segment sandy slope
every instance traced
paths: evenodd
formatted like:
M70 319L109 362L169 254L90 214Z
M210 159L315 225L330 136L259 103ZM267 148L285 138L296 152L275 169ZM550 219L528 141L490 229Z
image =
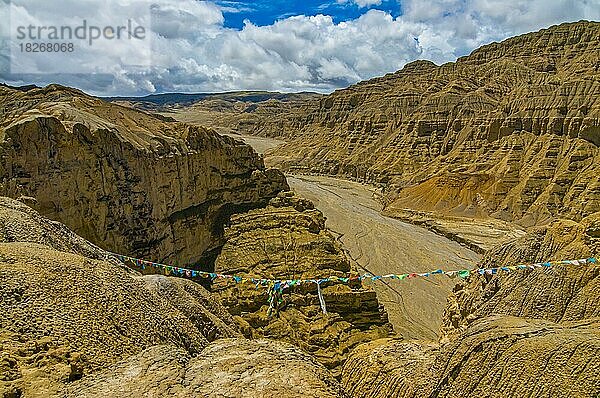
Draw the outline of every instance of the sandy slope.
M267 138L254 136L244 135L229 133L219 133L227 136L243 141L247 144L253 147L256 152L263 155L269 150L278 147L286 142L279 140L271 138ZM268 162L265 163L268 165Z

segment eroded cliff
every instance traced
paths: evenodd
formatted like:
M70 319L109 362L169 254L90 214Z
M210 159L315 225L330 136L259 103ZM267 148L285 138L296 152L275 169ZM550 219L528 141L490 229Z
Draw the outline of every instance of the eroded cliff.
M0 198L0 397L40 397L57 396L65 385L156 344L172 344L192 354L198 353L212 341L219 338L241 336L239 329L227 312L205 289L191 281L161 276L141 276L69 230L64 225L44 219L37 212L18 202L7 198Z
M269 161L276 166L291 170L337 175L388 185L387 205L391 213L405 208L471 217L493 217L519 222L526 226L542 224L557 216L580 220L600 208L600 184L598 177L600 130L600 22L581 22L564 24L485 46L454 62L439 66L427 61L415 61L395 73L360 83L298 107L293 112L268 119L255 129L254 134L285 137L290 141L270 154Z
M271 340L248 340L243 337L237 323L213 295L193 281L159 275L142 276L59 223L48 220L20 202L7 198L0 198L0 398L181 396L233 396L256 397L275 395L283 397L347 397L340 385L326 368L310 355L293 345Z
M433 343L418 341L405 342L394 340L376 341L359 347L351 355L344 368L342 384L353 397L391 397L483 397L596 397L600 391L600 359L597 354L599 348L600 326L598 318L575 322L555 323L547 321L497 315L483 318L475 322L456 339L441 348Z
M201 127L167 122L145 113L107 103L74 90L58 86L23 91L0 87L0 109L3 115L0 127L0 194L16 198L22 196L33 197L36 208L45 216L62 222L87 239L107 249L146 258L193 263L206 259L222 244L222 226L231 214L264 205L280 191L287 188L284 176L276 170L265 170L261 157L245 144Z
M347 284L325 283L321 285L327 313L323 314L319 301L316 284L297 285L285 290L282 303L278 304L277 309L270 318L267 290L250 284L216 283L211 287L248 337L263 337L290 342L313 355L336 375L340 374L341 366L349 353L357 344L387 336L392 331L386 313L378 300L376 292L357 281ZM284 192L273 199L268 207L232 217L231 223L225 232L226 242L216 262L216 271L253 278L292 279L304 279L325 278L331 276L346 277L350 274L358 275L347 259L342 247L325 227L325 220L321 212L314 208L312 202L295 196L290 192Z

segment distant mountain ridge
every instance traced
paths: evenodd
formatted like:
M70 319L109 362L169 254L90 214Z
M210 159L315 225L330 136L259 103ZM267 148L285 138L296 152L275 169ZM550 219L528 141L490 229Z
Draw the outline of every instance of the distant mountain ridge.
M249 134L254 131L255 125L260 124L262 120L278 117L301 104L322 97L323 95L309 92L287 93L260 91L236 91L221 93L197 93L193 94L181 93L158 94L141 97L106 97L105 100L124 106L157 114L159 113L167 120L173 121L177 120L201 126L210 127L221 133L230 133Z
M135 107L144 109L165 110L166 107L182 107L189 106L201 101L210 100L219 100L231 102L238 102L256 104L271 100L286 102L305 98L319 94L310 92L286 93L263 91L231 91L233 92L213 93L171 93L153 94L139 97L133 96L100 97L108 102L125 103L131 103Z

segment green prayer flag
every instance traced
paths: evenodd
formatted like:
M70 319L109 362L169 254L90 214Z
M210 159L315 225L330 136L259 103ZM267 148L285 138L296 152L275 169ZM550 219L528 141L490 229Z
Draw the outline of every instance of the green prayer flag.
M468 278L470 275L470 271L468 270L462 270L458 271L458 276L461 278Z

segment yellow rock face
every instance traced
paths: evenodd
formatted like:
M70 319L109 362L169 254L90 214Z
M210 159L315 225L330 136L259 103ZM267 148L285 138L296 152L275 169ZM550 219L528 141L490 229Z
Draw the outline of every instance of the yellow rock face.
M476 321L450 344L439 347L432 343L414 341L382 340L360 346L352 353L343 370L342 385L351 396L364 398L403 397L409 398L433 397L512 397L539 396L592 398L600 394L600 361L598 355L600 332L598 318L584 321L560 323L504 316L493 316Z
M114 398L161 397L189 398L226 396L230 397L255 398L274 396L285 398L347 398L339 384L324 367L307 354L292 345L268 340L248 340L239 339L223 339L213 342L197 356L191 358L187 352L174 346L163 345L150 348L137 355L125 360L94 376L71 384L68 389L66 396L74 398L101 397Z
M556 26L482 47L456 62L437 66L427 61L415 61L395 73L360 83L320 99L312 100L278 117L271 117L255 128L254 134L286 137L290 142L269 154L269 163L285 169L337 175L388 185L388 211L393 212L406 208L472 217L492 217L519 222L526 226L542 224L557 216L580 219L600 209L599 155L600 135L600 77L597 65L600 61L600 22L579 22Z
M222 244L222 225L231 213L263 205L287 185L282 174L274 170L265 170L262 160L249 146L230 138L220 136L208 129L163 121L158 117L102 101L72 89L54 86L23 92L4 87L0 88L1 107L5 115L0 125L0 194L12 197L27 196L36 199L36 208L45 216L62 222L82 236L110 250L155 259L193 263L204 259L203 255Z
M469 397L474 396L497 397L545 396L560 397L596 397L600 392L600 359L598 355L600 331L600 266L596 263L572 264L490 275L474 275L454 288L445 311L440 342L410 341L383 339L361 345L351 353L342 370L342 386L355 397ZM552 260L597 257L600 252L600 213L595 213L578 223L570 220L557 220L548 226L535 229L524 236L490 249L483 260L485 267Z
M272 316L268 316L268 297L265 287L256 288L252 283L222 283L216 282L213 286L213 290L232 314L248 337L264 337L291 342L314 356L337 376L349 351L360 343L387 336L391 329L385 312L379 302L375 291L357 281L349 284L323 284L322 288L327 314L322 313L315 284L300 285L286 289L283 295L283 301ZM225 234L226 242L216 262L216 271L256 278L297 279L325 278L331 276L343 277L353 272L358 275L351 266L343 251L342 247L325 228L324 216L309 201L296 197L291 193L282 193L265 208L234 216Z

